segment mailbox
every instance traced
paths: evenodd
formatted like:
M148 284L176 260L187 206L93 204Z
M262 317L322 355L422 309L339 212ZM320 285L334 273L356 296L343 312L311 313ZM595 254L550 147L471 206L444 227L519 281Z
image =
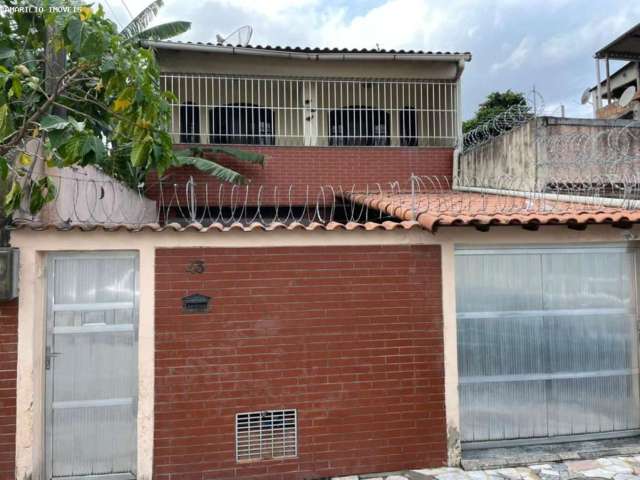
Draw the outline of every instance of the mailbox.
M183 311L186 313L199 313L208 312L209 310L210 297L205 295L199 294L191 294L193 295L186 296L182 298L183 306Z

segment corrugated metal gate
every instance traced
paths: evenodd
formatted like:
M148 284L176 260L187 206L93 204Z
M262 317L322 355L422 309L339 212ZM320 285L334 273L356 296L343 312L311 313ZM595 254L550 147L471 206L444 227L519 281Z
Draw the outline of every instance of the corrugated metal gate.
M48 272L47 338L45 363L46 375L46 448L47 478L101 478L118 479L135 478L136 457L137 376L138 263L136 253L57 254L48 256Z
M637 290L637 252L633 249L624 247L478 249L459 249L456 253L456 287L461 423L462 444L468 448L503 444L530 443L616 436L637 433L640 426L640 401L638 377Z

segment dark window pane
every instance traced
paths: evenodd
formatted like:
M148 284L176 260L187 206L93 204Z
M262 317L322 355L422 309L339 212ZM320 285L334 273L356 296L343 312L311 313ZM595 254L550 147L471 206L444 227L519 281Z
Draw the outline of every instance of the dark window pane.
M191 101L186 104L180 106L180 143L200 143L200 120L199 107L193 105Z
M370 107L350 106L342 109L329 112L329 145L350 145L357 146L380 145L382 146L390 144L389 131L389 114L381 110L375 110Z
M414 108L405 106L400 116L400 144L403 146L418 146L416 113Z
M248 144L275 145L272 110L249 104L235 104L226 106L209 109L210 129L210 143L217 144Z

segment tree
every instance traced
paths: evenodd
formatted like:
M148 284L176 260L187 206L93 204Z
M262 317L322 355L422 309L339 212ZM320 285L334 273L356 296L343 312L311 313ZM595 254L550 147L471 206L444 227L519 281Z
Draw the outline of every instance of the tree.
M161 24L151 28L147 28L160 9L164 4L163 0L155 0L145 8L126 26L122 29L121 34L126 38L133 41L150 40L165 40L184 33L190 29L192 23L184 21L175 21Z
M160 177L170 166L193 165L225 181L241 183L245 180L239 173L186 151L174 152L172 139L168 132L171 116L170 101L176 101L171 92L161 92L159 85L159 70L152 52L119 34L114 23L106 18L101 6L95 11L89 6L76 7L73 3L56 4L56 8L49 8L46 2L42 11L34 11L21 0L0 0L7 13L0 16L0 177L5 183L5 211L9 213L19 208L27 198L30 212L35 213L55 197L55 188L50 178L36 175L34 171L35 160L26 150L26 142L34 138L41 141L48 167L60 167L93 165L115 178L135 188L144 181L148 172L155 171ZM45 44L64 54L66 61L49 89L45 86ZM222 152L250 162L262 164L262 155L218 147L213 152Z
M496 117L498 115L506 111L511 107L518 106L523 106L528 111L526 98L523 93L513 91L509 89L504 92L493 92L489 94L484 102L480 104L473 118L463 122L463 132L466 133Z

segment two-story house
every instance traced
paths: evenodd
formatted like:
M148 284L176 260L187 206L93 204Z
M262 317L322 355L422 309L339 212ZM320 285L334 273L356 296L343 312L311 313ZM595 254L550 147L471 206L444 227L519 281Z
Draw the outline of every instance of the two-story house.
M640 211L626 198L606 198L545 191L534 182L518 190L494 183L472 182L466 172L489 144L462 151L461 78L469 53L227 46L154 41L163 88L174 93L172 132L178 148L230 145L266 154L265 167L222 160L252 180L247 187L226 186L193 169L174 169L163 179L149 178L141 192L132 192L94 171L86 180L77 172L61 172L59 199L38 218L19 218L11 232L11 245L20 251L19 297L0 304L0 471L5 479L309 479L459 464L469 453L493 446L632 436L640 431L637 323L637 239ZM536 147L533 122L493 141L517 143L499 158Z

